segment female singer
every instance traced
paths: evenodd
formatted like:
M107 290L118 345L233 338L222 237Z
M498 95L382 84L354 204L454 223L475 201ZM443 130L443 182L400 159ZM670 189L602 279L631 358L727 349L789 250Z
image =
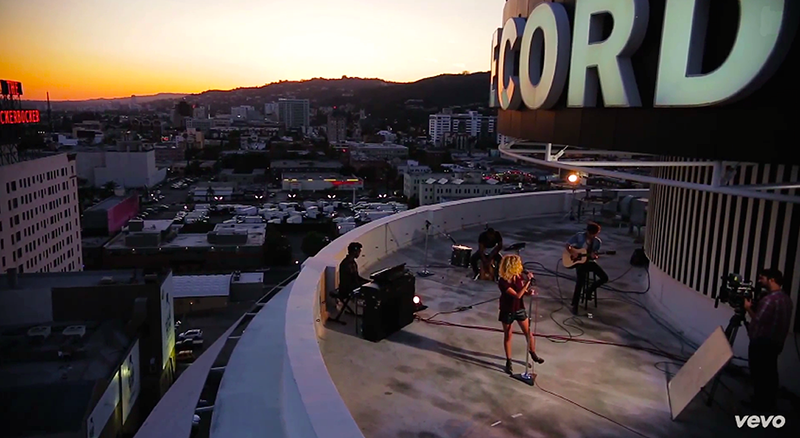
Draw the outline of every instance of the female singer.
M534 344L530 330L529 319L524 307L523 299L524 295L534 295L535 291L532 287L533 274L523 270L523 264L521 258L517 255L505 255L500 263L498 284L501 292L499 303L499 320L502 324L504 332L504 344L506 359L505 373L512 374L511 351L511 341L513 330L513 322L516 320L525 335L531 349ZM528 351L534 361L540 364L544 362L532 349Z

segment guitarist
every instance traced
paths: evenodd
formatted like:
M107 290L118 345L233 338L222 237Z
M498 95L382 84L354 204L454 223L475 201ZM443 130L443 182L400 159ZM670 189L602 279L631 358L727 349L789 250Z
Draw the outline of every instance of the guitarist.
M498 265L502 258L499 253L503 246L502 242L502 238L499 232L490 227L479 235L479 249L471 256L470 263L476 280L480 275L480 267L478 263L480 261L485 268L489 267L493 263ZM495 282L497 279L498 270L495 269Z
M591 221L587 226L586 231L577 233L567 242L566 247L567 251L575 258L578 254L577 250L586 249L588 261L576 265L576 273L577 277L572 302L572 313L578 315L578 307L580 300L580 293L590 272L593 272L599 279L588 289L585 291L587 297L591 297L599 287L608 282L608 277L604 270L594 261L598 258L597 252L599 252L602 242L598 236L601 229L600 225Z

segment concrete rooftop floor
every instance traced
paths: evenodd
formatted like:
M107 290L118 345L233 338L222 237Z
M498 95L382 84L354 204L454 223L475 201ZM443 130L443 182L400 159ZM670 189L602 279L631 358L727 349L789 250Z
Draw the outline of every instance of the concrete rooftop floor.
M416 322L376 344L356 336L352 317L345 326L329 323L320 345L328 370L349 410L366 437L432 438L439 437L636 437L798 436L797 415L782 411L788 422L781 430L737 429L733 415L747 415L737 405L750 394L746 378L725 374L712 407L707 407L701 392L676 421L671 421L667 389L668 379L680 369L680 364L649 352L614 346L560 341L537 337L536 350L546 362L535 367L537 387L530 387L509 377L502 371L505 362L501 333ZM658 348L686 358L693 351L657 323L642 309L620 294L601 290L599 306L574 318L559 300L559 286L567 303L575 283L538 274L539 307L535 317L539 334L567 336L566 329L579 339L589 339ZM445 236L430 240L429 259L434 276L416 279L416 291L430 308L419 315L425 317L488 300L494 300L465 311L437 316L434 320L499 328L497 302L499 290L493 282L471 281L468 269L448 266L452 243ZM539 261L554 271L567 238L582 229L581 223L554 218L492 224L503 234L505 245L525 241L528 247L520 253L525 262ZM603 257L600 262L613 281L614 288L641 291L647 287L646 271L629 266L630 255L639 245L623 230L605 227L601 235L605 249L616 249L619 255ZM397 252L369 269L362 268L362 274L405 262L414 273L420 269L424 256L424 243ZM524 371L525 339L519 334L513 337L514 372ZM481 227L452 234L458 242L475 248ZM540 267L530 266L534 272L544 272Z

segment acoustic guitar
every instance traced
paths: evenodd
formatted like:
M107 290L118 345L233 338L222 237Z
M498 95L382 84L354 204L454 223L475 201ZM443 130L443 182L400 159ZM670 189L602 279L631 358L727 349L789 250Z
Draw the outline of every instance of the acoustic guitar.
M490 281L494 281L496 277L496 272L499 267L499 263L494 260L495 256L500 253L500 249L497 248L487 253L488 263L485 263L481 260L479 260L479 265L480 269L478 278L481 280Z
M584 264L590 260L587 254L587 249L576 249L577 253L574 257L569 251L565 249L562 255L562 263L565 268L571 268L581 264ZM601 252L597 252L594 254L601 255L615 255L617 251L605 251Z

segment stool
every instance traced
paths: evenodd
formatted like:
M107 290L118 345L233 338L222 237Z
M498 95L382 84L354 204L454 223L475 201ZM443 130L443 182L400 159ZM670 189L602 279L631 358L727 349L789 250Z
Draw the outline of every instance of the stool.
M351 293L344 297L339 294L339 290L337 287L331 295L337 302L342 304L342 306L335 317L328 320L344 325L346 325L346 322L339 320L345 312L352 315L358 316L355 310L350 307L350 301L356 296L356 292Z
M597 277L594 272L586 272L584 278L583 287L580 293L581 297L579 303L583 302L585 311L588 309L588 302L593 298L586 295L586 290L597 281ZM594 305L596 309L598 306L597 296L597 292L595 289L594 296Z

